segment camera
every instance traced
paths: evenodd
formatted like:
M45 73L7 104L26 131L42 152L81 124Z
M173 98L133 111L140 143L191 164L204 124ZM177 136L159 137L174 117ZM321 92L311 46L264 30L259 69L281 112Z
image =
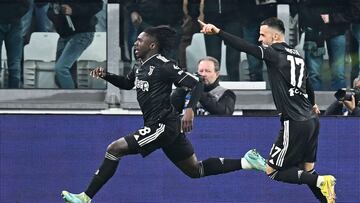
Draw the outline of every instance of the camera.
M337 100L340 101L348 100L349 102L352 98L351 97L353 94L355 98L355 104L359 104L358 103L360 100L360 88L349 89L343 88L341 89L339 89L334 95Z

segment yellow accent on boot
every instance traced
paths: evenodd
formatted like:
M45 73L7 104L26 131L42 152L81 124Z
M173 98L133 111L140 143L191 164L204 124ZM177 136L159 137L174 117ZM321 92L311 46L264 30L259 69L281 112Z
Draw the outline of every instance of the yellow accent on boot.
M322 193L326 198L328 203L335 203L336 196L335 192L335 188L336 180L334 176L330 175L325 175L323 176L324 180L320 185L320 188Z
M67 191L62 191L62 193L61 194L63 199L68 203L90 203L91 201L90 197L89 197L83 192L79 194L73 194Z

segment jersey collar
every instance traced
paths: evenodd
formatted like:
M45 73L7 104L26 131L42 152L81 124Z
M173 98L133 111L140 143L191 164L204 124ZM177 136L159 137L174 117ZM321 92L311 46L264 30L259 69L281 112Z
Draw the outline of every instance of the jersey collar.
M160 54L156 53L158 54L155 54L150 57L143 62L144 61L140 60L141 64L142 65L143 65L148 61L154 57L158 56Z

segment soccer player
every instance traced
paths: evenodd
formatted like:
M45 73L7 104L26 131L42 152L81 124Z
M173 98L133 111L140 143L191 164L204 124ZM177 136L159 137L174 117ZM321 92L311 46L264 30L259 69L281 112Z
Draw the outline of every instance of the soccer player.
M250 54L265 61L267 68L269 80L275 105L277 109L281 114L280 119L282 123L279 135L272 147L269 158L267 162L266 174L271 178L280 181L297 184L307 184L318 199L322 202L335 202L335 178L330 175L321 176L316 173L314 168L316 159L318 141L319 125L319 120L317 114L320 112L315 103L314 93L310 85L307 70L305 66L304 59L300 56L299 52L286 44L284 36L285 29L282 21L276 18L268 18L261 23L259 41L263 44L260 46L254 45L240 38L225 32L211 24L205 24L199 21L202 26L201 32L208 34L215 34L224 39L227 44L239 50Z
M100 167L95 174L88 187L85 191L79 194L73 194L66 191L62 191L62 196L66 202L75 203L80 203L89 202L106 182L112 177L116 170L121 157L131 154L140 154L144 157L148 155L157 149L161 148L166 155L183 173L192 178L198 178L207 176L220 174L242 169L255 169L265 171L266 161L254 150L248 151L243 158L237 159L211 158L202 161L198 161L194 152L192 145L184 133L191 131L194 114L193 110L198 101L203 89L203 84L197 80L197 78L182 70L173 62L162 55L166 50L170 48L176 33L167 26L159 26L157 27L149 27L139 34L134 44L135 56L139 59L127 76L121 76L112 74L105 72L103 68L99 67L90 72L91 76L102 78L120 88L131 90L135 85L137 93L137 99L143 113L144 123L144 127L131 134L114 141L107 148L104 160ZM170 96L173 83L178 86L185 86L192 89L192 96L186 109L182 121L174 110L170 102Z

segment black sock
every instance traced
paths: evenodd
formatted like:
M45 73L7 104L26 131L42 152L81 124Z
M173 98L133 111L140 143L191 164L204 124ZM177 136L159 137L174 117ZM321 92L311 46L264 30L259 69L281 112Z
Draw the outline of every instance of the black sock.
M219 174L226 173L242 169L241 166L241 159L234 159L214 158L210 158L203 161L202 160L203 172L205 173L200 175L202 176L206 176L215 175Z
M316 186L316 183L318 175L308 173L308 172L301 170L297 167L291 167L293 168L285 169L286 170L275 171L274 174L270 174L269 177L270 175L273 179L284 182L296 184L305 184L313 186Z
M308 186L317 199L322 203L326 203L327 202L326 198L322 193L320 189L320 187L319 189L316 185L314 186L308 185ZM308 171L308 173L316 175L318 175L315 170L316 169L311 169L313 170Z
M95 195L101 188L114 174L116 170L119 163L119 158L117 158L110 154L106 153L106 156L102 164L94 176L85 192L92 199ZM112 156L110 160L109 156Z

